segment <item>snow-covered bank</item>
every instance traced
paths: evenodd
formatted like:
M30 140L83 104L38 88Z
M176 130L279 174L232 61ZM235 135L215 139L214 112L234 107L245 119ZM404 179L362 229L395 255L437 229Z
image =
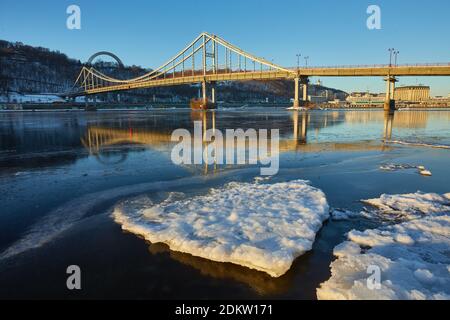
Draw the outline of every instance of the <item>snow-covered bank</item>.
M47 103L64 102L64 99L56 95L52 94L26 94L14 93L10 93L10 95L8 96L1 96L0 94L0 102L24 103Z
M317 289L317 299L450 299L450 219L449 194L444 195L416 193L404 195L384 195L377 199L366 201L380 208L382 212L397 213L412 220L395 225L362 232L353 230L348 235L348 240L337 246L334 250L334 255L338 258L331 265L332 276ZM381 280L380 288L370 288L367 283L371 274L367 272L371 266L380 269Z
M174 251L178 251L219 262L229 262L265 272L274 277L279 277L289 270L295 258L311 250L316 234L329 216L329 208L324 193L320 190L312 187L302 180L270 184L232 182L219 189L211 189L208 194L185 199L167 200L157 205L152 205L146 197L124 202L117 206L113 213L114 220L121 225L123 229L141 236L153 243L165 243Z

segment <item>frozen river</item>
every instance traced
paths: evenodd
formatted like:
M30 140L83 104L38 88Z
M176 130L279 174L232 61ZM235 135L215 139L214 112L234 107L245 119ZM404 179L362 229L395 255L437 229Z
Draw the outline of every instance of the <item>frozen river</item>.
M368 204L360 200L379 198L382 194L399 195L418 192L444 194L450 192L450 110L400 111L391 116L379 110L318 110L307 112L295 112L272 108L250 107L203 113L185 110L109 111L87 112L0 112L0 298L142 298L157 299L234 298L239 299L262 298L316 299L318 287L330 278L330 265L335 259L333 249L347 238L347 233L377 228L394 223L358 214L351 218L329 219L329 211L360 213ZM265 180L259 179L260 167L253 165L175 165L171 160L170 134L177 128L193 129L195 121L200 121L209 128L280 129L279 173ZM66 289L66 267L77 264L82 270L83 290L74 292ZM427 176L419 174L421 165L433 175Z

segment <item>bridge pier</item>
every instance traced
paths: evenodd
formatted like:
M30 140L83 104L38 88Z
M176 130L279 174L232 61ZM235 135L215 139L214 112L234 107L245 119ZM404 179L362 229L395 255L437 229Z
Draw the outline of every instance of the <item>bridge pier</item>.
M216 102L216 84L217 83L213 82L211 84L211 103L215 104Z
M303 86L303 101L305 105L307 105L308 99L308 90L309 78L306 76L302 76L300 79Z
M88 96L85 96L85 109L83 110L88 111L97 111L96 100L96 96L93 97L93 104L91 105L89 104L89 100Z
M207 83L207 81L202 81L201 95L200 99L201 98L203 104L206 105L209 103L213 103L212 104L216 103L216 82L213 82ZM210 87L210 95L208 95L208 86ZM208 96L210 97L210 100L208 100Z
M300 104L299 97L299 77L295 77L294 82L294 96L293 107L295 108L299 108Z
M203 81L202 84L202 103L206 105L207 103L207 85L206 81Z
M302 76L300 77L295 77L294 80L294 95L293 108L299 108L302 104L302 106L306 106L308 103L308 86L309 80L307 76ZM299 96L300 94L300 84L302 84L302 99L301 102Z
M398 81L395 76L388 75L384 80L385 82L386 80L386 96L384 106L384 110L389 112L390 111L394 111L395 109L395 83L398 82Z

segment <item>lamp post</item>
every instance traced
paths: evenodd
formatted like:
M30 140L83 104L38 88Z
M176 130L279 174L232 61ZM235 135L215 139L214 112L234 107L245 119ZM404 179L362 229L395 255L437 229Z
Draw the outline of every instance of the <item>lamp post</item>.
M395 51L394 54L395 59L394 60L394 65L397 66L399 65L397 63L398 55L400 52L399 51Z
M301 54L299 53L300 54L296 54L297 60L297 69L301 68L300 67L300 60Z
M306 56L304 57L305 61L305 67L308 67L308 62L309 56Z
M390 54L389 67L392 67L392 58L393 54L395 51L395 49L393 48L389 48L388 50Z

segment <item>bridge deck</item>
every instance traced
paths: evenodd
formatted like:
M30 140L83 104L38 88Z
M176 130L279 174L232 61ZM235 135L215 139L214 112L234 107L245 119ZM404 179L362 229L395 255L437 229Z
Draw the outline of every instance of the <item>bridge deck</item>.
M446 65L427 65L405 66L401 66L391 67L387 66L361 67L341 67L309 68L303 68L299 70L300 74L304 76L334 76L338 77L349 76L353 77L368 76L385 76L389 75L396 76L450 76L450 64Z
M170 74L164 79L156 79L147 81L137 82L94 88L86 90L86 94L93 94L112 91L117 91L142 88L169 86L199 83L206 80L207 82L222 81L235 81L258 80L275 80L291 78L292 80L295 76L295 73L279 71L273 70L274 71L250 72L242 72L222 73L202 75L170 77Z
M100 93L133 89L156 87L180 85L199 83L203 81L211 82L224 81L272 80L287 79L293 79L298 76L303 76L308 77L312 76L345 77L364 77L385 76L389 75L394 76L450 76L450 64L446 65L433 65L402 66L392 67L387 66L361 67L326 67L322 68L318 67L310 68L290 69L287 71L273 70L248 72L235 72L219 73L208 72L207 75L195 73L195 75L189 76L178 74L174 76L168 75L163 79L154 79L147 81L142 81L113 85L92 88L73 94L74 95L96 94Z

